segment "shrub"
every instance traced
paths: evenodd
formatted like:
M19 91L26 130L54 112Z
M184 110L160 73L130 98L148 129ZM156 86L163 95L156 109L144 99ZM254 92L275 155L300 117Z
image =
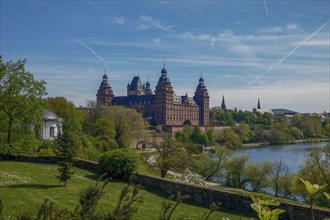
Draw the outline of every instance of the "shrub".
M104 173L108 176L115 178L127 178L136 170L137 166L137 158L135 154L129 149L118 149L106 153L102 156L101 157L99 161L99 172L103 174Z

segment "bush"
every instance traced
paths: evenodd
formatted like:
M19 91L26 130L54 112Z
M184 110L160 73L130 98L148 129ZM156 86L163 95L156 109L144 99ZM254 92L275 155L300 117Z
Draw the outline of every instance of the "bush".
M103 174L104 173L108 176L115 178L126 178L130 177L132 173L136 170L137 166L137 158L134 152L133 152L129 149L117 149L104 154L100 159L99 162L99 172Z

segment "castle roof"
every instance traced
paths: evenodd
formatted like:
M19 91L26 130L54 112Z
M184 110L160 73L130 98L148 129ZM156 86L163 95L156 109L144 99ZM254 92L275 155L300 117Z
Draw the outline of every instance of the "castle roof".
M159 78L159 82L170 82L170 80L168 76L167 75L167 71L165 67L165 63L164 61L163 68L161 71L161 77Z
M181 104L185 102L187 98L189 103L192 106L197 106L197 105L194 99L190 97L186 96L188 95L183 96L179 96L175 95L173 97L173 103L176 104Z
M128 96L122 96L114 97L112 103L113 101L114 105L125 105L123 106L130 105L139 104L154 103L155 99L155 95L145 95L141 96L137 95L132 95Z
M139 90L143 89L143 85L139 77L140 76L134 76L131 82L131 84L129 84L128 89L129 90Z

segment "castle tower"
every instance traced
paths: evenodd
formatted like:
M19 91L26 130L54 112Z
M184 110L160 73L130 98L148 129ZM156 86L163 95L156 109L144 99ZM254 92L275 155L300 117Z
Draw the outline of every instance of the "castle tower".
M221 107L222 110L226 110L225 100L224 95L223 95Z
M153 95L152 88L151 90L151 85L149 81L149 79L146 83L145 92L146 95Z
M173 105L173 88L171 85L170 79L167 75L167 71L165 67L165 63L163 64L163 68L161 71L161 76L156 87L155 94L155 117L156 119L160 124L167 125L171 124L171 120L174 118L170 114L174 114Z
M131 82L131 84L128 84L127 87L127 94L128 96L135 95L145 95L145 90L143 85L141 81L139 76L134 76Z
M97 99L97 104L110 105L112 105L112 101L113 97L114 97L113 92L110 85L108 81L108 77L106 73L106 68L103 77L103 79L98 90L96 95Z
M199 82L195 92L194 99L196 103L199 107L199 124L202 125L208 125L209 123L209 98L210 98L206 87L204 83L204 80L201 75Z
M258 98L258 100L257 109L261 109L260 100L260 98Z

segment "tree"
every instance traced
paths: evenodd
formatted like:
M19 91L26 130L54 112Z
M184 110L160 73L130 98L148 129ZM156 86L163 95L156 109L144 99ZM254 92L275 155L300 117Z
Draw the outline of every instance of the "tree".
M198 155L197 159L198 163L196 165L198 166L194 169L198 170L198 173L205 177L206 180L208 180L217 175L218 175L221 170L224 169L224 165L227 159L231 154L230 150L229 150L225 147L218 147L213 157L212 158L208 155L204 154Z
M122 189L119 198L115 207L112 211L113 212L108 212L104 214L103 219L108 220L128 220L132 219L134 214L137 212L138 208L134 206L135 204L136 203L141 201L142 197L138 196L139 190L140 190L140 186L136 186L136 185L131 186L131 184L127 184L125 188Z
M241 141L238 135L230 128L225 128L221 134L220 133L219 139L220 143L224 143L228 148L240 148L242 145Z
M249 124L243 123L242 123L237 126L233 126L232 128L234 132L238 135L243 143L245 143L249 142L249 141L251 137L251 131L248 125Z
M190 157L191 153L185 149L183 144L181 144L176 141L170 136L166 136L163 141L159 144L155 142L154 144L154 148L156 149L158 156L156 163L159 168L161 172L161 177L165 177L167 173L170 168L177 168L182 164Z
M129 178L136 169L137 167L137 157L134 151L133 152L130 148L127 148L123 149L119 149L113 150L104 154L100 159L99 162L99 172L101 173L114 178Z
M302 164L301 168L298 172L298 176L302 179L307 180L307 179L311 182L326 186L326 191L330 192L330 145L320 148L313 148L311 152L308 155L308 159ZM300 179L296 177L295 184L295 193L303 197L307 201L309 200L309 196L306 191L305 187ZM314 200L315 204L320 205L325 205L329 206L328 202L321 194L317 194Z
M58 178L60 182L64 182L64 186L68 185L67 184L67 181L70 180L74 172L73 169L74 156L75 142L72 137L70 137L68 133L63 133L65 134L60 134L60 135L56 141L56 144L58 148L57 151L57 155L59 159L59 169L58 167L59 174Z
M330 124L326 124L324 128L324 132L326 136L330 139Z
M289 169L287 165L281 160L279 161L275 161L272 165L272 169L270 173L270 184L275 194L275 196L279 196L279 192L284 191L285 181L286 177L287 178L289 173Z
M147 127L147 123L141 115L133 109L128 108L121 106L106 106L101 113L102 116L108 117L112 119L115 125L115 134L116 132L115 139L120 147L129 147L131 142L131 138L139 136L144 135L144 131Z
M229 160L225 166L226 172L226 185L227 185L240 188L245 188L245 186L248 181L248 177L246 171L246 167L248 159L248 158L247 154L243 156L239 156L232 158L230 161Z
M21 126L19 127L33 126L36 128L41 127L42 117L42 110L44 107L44 103L42 99L46 94L46 82L42 80L41 81L35 80L33 74L25 70L25 66L26 60L19 60L15 63L11 61L4 63L1 55L0 57L0 111L1 121L5 122L3 127L6 127L5 134L6 132L7 139L6 143L11 146L13 141L12 138L14 127ZM16 130L18 133L25 129Z
M76 211L75 215L77 216L77 215L82 219L96 219L99 217L95 212L96 206L101 197L105 194L104 189L108 182L104 182L103 185L99 185L99 181L94 185L96 186L90 185L86 188L82 189L79 194L79 209L81 210L76 209Z
M269 186L270 182L269 177L272 167L270 162L266 161L267 162L259 163L249 163L247 166L247 174L249 182L251 186L251 190L254 191L258 191Z
M108 117L101 117L97 119L93 126L92 135L99 138L107 140L114 139L116 135L115 130L115 125L112 119Z

